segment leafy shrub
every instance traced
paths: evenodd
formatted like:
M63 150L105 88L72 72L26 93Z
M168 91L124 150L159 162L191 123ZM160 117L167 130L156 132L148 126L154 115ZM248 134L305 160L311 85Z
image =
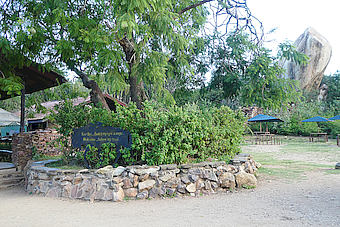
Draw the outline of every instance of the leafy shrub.
M93 168L98 168L102 166L106 166L110 164L112 165L116 158L116 145L113 143L104 143L106 144L102 144L101 149L99 154L98 149L98 148L88 145L88 151L86 154L86 158L90 167Z
M108 112L104 109L92 107L75 107L71 108L66 100L58 108L58 116L55 116L56 123L60 126L59 131L63 136L61 145L65 147L69 146L69 141L73 128L80 127L92 122L101 122L105 125L114 127L118 127L131 132L133 140L132 149L121 149L122 156L126 164L132 164L139 161L143 161L150 165L155 165L175 163L199 162L212 158L220 160L228 160L233 156L240 151L240 144L244 128L245 119L240 112L234 112L229 107L213 108L203 108L194 104L181 107L176 106L164 108L153 102L144 102L144 110L140 110L133 104L128 107L117 107L117 112ZM64 157L69 160L77 156L73 150L68 148L65 153ZM93 148L92 156L95 153ZM92 160L96 160L95 155Z
M308 102L304 101L294 106L289 108L278 112L273 111L271 114L280 118L286 122L280 123L272 123L268 125L271 131L275 130L278 134L289 135L298 135L307 136L311 133L318 132L318 127L320 132L325 132L335 138L336 134L340 133L340 122L301 122L302 120L317 116L321 116L327 118L329 118L335 115L335 111L329 108L327 109L324 108L323 104L315 101L310 101Z

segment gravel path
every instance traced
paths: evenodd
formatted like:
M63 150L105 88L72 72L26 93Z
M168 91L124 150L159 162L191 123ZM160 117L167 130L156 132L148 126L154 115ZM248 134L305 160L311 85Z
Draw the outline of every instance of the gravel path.
M133 226L256 226L340 226L340 174L325 174L325 172L315 169L305 173L307 178L298 182L287 182L281 179L268 179L260 176L257 189L243 190L210 196L174 198L138 201L129 201L120 203L106 202L98 202L92 203L81 201L76 201L48 198L40 196L30 196L21 188L0 189L0 227L21 226Z

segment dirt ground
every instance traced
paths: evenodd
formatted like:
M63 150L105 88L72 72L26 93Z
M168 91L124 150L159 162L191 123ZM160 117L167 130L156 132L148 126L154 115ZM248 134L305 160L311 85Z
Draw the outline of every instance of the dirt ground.
M283 179L271 178L267 176L259 176L258 186L256 189L244 190L208 196L172 198L138 201L130 201L118 203L110 202L90 202L56 199L29 195L20 187L0 190L0 227L21 226L134 226L259 226L340 226L340 174L325 174L325 171L315 168L304 173L306 177L302 180L288 182ZM249 148L250 152L260 152L266 149L270 149L274 152L280 151L280 146L254 146Z

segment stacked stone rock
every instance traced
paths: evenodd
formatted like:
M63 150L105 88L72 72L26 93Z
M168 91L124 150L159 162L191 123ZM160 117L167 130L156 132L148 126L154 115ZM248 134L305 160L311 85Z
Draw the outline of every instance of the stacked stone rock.
M44 167L44 162L37 163L33 163L27 172L27 191L36 194L42 194L49 197L61 197L73 199L112 201L122 201L125 199L139 199L169 197L175 197L183 195L197 196L229 191L231 189L244 187L249 188L256 187L257 182L256 178L252 173L256 172L256 164L249 155L244 157L245 162L241 161L236 165L227 164L223 161L217 162L204 162L196 164L175 165L145 166L133 166L112 168L108 166L95 171L84 170L80 171L70 170L61 170Z
M52 156L56 156L61 155L61 152L59 148L58 148L54 145L54 141L60 137L60 135L57 131L53 130L42 130L38 131L34 131L30 133L32 133L32 144L36 149L38 154L42 154Z
M19 168L21 168L25 167L27 162L31 159L32 159L32 135L29 133L16 133L18 134L13 134L12 139L12 163Z

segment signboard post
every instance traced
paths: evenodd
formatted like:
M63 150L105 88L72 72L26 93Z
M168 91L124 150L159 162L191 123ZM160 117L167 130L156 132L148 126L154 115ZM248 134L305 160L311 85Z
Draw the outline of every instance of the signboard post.
M75 129L72 138L72 147L82 149L82 146L86 146L89 145L94 146L98 148L99 156L100 158L100 153L101 145L105 143L114 143L116 146L116 152L117 156L115 162L114 160L113 166L115 165L121 156L120 149L122 147L126 148L130 148L132 144L132 138L130 132L122 129L108 126L103 126L101 122L97 122L96 124L89 124L80 128ZM86 154L88 149L87 146L84 155L84 161L87 168L89 168L88 161L87 163Z

